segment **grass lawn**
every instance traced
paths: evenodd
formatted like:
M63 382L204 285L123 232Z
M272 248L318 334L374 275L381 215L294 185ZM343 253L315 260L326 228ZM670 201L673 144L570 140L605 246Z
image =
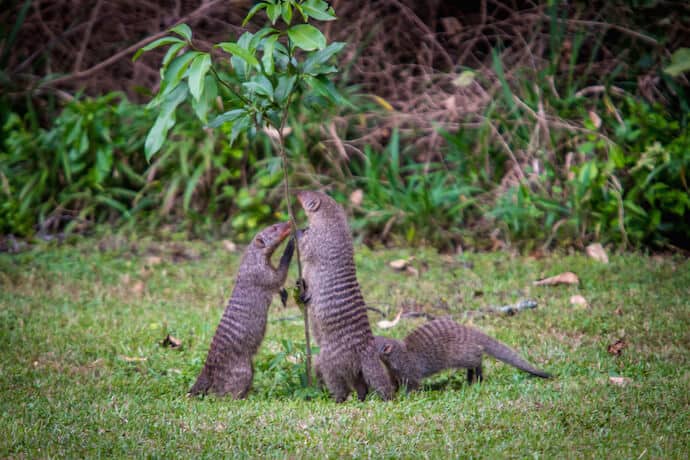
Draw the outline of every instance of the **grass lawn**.
M427 381L423 390L385 403L374 397L362 403L352 399L338 406L321 391L308 401L299 379L303 330L297 307L282 309L276 296L270 314L267 335L255 362L255 380L249 398L242 401L215 398L189 399L184 395L200 370L232 285L239 256L214 243L157 244L151 241L125 242L113 237L0 257L0 457L106 457L143 456L181 458L242 456L257 457L528 457L687 458L690 444L690 262L680 258L613 254L607 266L583 255L556 254L538 260L502 253L441 256L430 250L357 250L358 275L366 300L393 318L401 305L437 315L450 314L510 344L536 365L558 376L550 381L535 378L487 357L482 385L466 386L463 372L441 374ZM539 307L511 317L492 315L467 317L463 311L506 304L528 298L537 299ZM532 286L533 280L571 270L581 278L579 286ZM375 333L402 337L424 319L403 319L393 329L381 330L374 324L383 318L371 312ZM391 270L387 262L412 255L420 277ZM628 344L617 357L607 351L608 346L621 338ZM183 342L179 349L160 345L168 333ZM568 300L577 293L587 298L589 306L572 306ZM613 384L610 377L624 377L624 385ZM294 266L288 284L294 284Z

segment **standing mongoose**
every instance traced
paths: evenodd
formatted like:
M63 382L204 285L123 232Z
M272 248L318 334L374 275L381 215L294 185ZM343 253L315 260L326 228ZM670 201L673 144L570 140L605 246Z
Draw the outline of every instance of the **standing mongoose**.
M308 228L302 231L298 238L310 321L314 338L321 349L318 362L324 383L337 402L344 402L353 388L361 401L365 399L368 389L373 389L385 400L392 399L394 388L388 373L377 353L365 305L356 276L353 245L345 212L332 198L320 192L304 191L297 194L298 200L304 209L308 219Z
M205 394L210 391L220 396L230 393L236 399L244 398L249 390L253 376L252 358L258 349L265 334L268 309L274 293L278 292L285 281L294 248L294 241L290 240L281 258L277 268L273 267L270 259L275 250L291 233L290 222L276 224L264 229L255 236L245 251L240 264L232 294L213 338L204 367L193 386L189 391L190 395Z
M535 368L519 356L517 352L506 345L476 329L461 325L449 318L440 318L424 324L412 331L403 341L377 336L376 339L377 349L390 371L393 378L398 386L404 385L410 390L418 389L422 379L449 368L467 368L467 379L470 384L482 380L482 357L485 353L526 372L544 378L551 378L549 374Z

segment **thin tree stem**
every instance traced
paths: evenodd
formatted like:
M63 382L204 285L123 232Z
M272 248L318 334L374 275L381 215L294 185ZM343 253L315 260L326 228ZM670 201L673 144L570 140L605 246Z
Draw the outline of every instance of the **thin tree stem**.
M283 183L284 187L284 193L287 205L289 218L291 223L297 259L298 275L298 289L303 290L303 280L302 269L299 245L297 235L297 226L291 202L291 196L288 176L288 163L284 139L284 130L289 112L289 108L293 92L292 90L288 96L285 109L283 113L278 131L279 139L279 151L282 161L282 166L284 177ZM303 315L305 332L306 372L307 387L312 387L312 379L311 370L312 366L309 323L308 306L306 303L302 303Z

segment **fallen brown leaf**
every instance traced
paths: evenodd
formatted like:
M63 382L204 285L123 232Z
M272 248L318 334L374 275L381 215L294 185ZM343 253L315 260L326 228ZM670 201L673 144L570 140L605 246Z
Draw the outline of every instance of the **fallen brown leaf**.
M416 277L419 277L419 271L414 267L410 265L408 265L405 269L407 273L408 273Z
M162 346L166 347L175 348L179 348L182 344L181 340L177 339L169 334L165 337L161 343Z
M602 263L607 264L609 261L606 251L600 243L594 243L586 246L586 254L590 257Z
M582 306L587 306L588 304L587 300L582 296L580 295L575 295L570 298L570 303L571 305Z
M145 285L143 281L138 281L136 282L135 282L131 289L134 294L140 295L144 292L145 288Z
M622 339L618 339L618 340L608 346L607 349L608 353L613 355L615 356L619 356L622 354L622 350L627 347L627 343L626 341Z
M356 189L350 194L349 199L351 204L355 206L359 206L362 204L363 200L363 190L361 189Z
M619 307L614 310L614 314L619 315L617 316L621 316L623 314L623 310Z
M237 250L237 245L233 242L229 240L226 239L222 241L222 244L225 250L229 252L236 252Z
M575 273L571 272L565 272L558 275L540 280L534 282L533 284L537 286L547 285L570 284L579 284L579 279Z
M621 386L625 386L630 383L631 383L632 380L630 378L617 376L610 376L609 378L609 382L615 385Z
M146 265L153 266L162 263L162 257L158 256L147 256L145 260Z
M406 269L408 265L409 261L408 259L398 259L390 262L389 261L389 266L395 270L401 271Z
M378 322L377 325L379 328L386 329L394 327L399 321L402 315L403 311L402 308L398 313L393 321L383 320Z

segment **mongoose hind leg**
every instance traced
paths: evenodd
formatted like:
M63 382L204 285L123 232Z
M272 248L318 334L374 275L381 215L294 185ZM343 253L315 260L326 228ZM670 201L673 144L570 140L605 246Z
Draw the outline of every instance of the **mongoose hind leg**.
M467 371L467 378L468 384L480 383L483 379L482 366L480 365L478 366L473 368L469 368Z
M221 372L215 372L211 390L220 397L230 393L236 399L244 399L250 389L253 377L253 371L251 363L248 359L234 363L234 366L223 369Z
M205 366L194 384L188 392L189 397L190 396L205 395L208 391L211 386L211 381L209 375L208 368Z
M368 387L366 383L362 374L360 373L357 377L353 384L358 397L359 401L364 401L368 393Z
M362 374L366 383L370 389L376 391L383 400L388 400L392 399L394 392L394 387L388 372L380 359L378 354L373 346L365 350L361 356L361 364Z
M322 375L327 388L337 403L341 403L345 401L349 395L350 389L345 379L341 374L337 373L335 369L331 368L326 368L322 365L321 367L322 371Z

